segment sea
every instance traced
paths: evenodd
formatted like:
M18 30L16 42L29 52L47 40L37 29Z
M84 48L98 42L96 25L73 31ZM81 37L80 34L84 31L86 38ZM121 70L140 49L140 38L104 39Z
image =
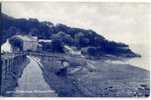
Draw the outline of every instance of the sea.
M120 64L129 64L139 68L141 68L149 71L150 69L150 59L151 61L150 56L151 58L150 50L149 46L145 44L130 44L129 47L132 51L140 55L141 55L141 57L129 58L124 59L126 58L123 59L122 57L120 60L110 60L112 59L106 60L107 63Z
M127 63L135 66L141 68L148 70L150 70L150 63L151 65L150 60L151 60L150 57L151 59L150 45L148 44L130 44L129 47L130 45L130 49L136 53L140 54L142 56L140 57L133 58L129 60L127 60Z

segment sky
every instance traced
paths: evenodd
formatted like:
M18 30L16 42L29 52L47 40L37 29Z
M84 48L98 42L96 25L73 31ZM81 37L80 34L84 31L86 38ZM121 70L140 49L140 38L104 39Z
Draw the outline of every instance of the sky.
M41 21L49 21L55 23L60 23L65 24L72 27L76 27L88 29L91 29L95 31L99 34L102 35L108 39L123 42L129 44L149 44L149 35L151 31L149 27L150 27L151 21L150 19L151 15L150 10L151 12L151 6L150 4L142 3L93 3L67 2L36 2L38 3L30 2L16 2L8 3L10 2L6 2L2 3L2 12L16 18L36 18L40 20Z

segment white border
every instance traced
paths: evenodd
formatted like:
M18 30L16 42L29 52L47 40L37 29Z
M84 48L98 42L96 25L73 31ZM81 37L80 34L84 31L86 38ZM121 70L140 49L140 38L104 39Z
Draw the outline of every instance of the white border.
M80 98L75 97L69 98L59 97L53 98L55 97L6 97L8 98L4 97L6 98L0 98L2 100L122 100L120 99L129 100L150 100L150 96L149 98L114 98L108 97L104 98L100 97L98 98L94 97L90 98L92 97L87 98L83 98L82 96L81 98L79 97Z
M62 2L122 2L126 3L127 1L127 3L131 2L138 3L144 3L142 2L146 3L144 2L149 3L151 3L151 0L0 0L0 1L5 2L6 1L13 2L20 1L27 2L31 2L36 1L37 2L38 1L47 2L45 1L50 2L57 2L55 1L59 2L57 1Z

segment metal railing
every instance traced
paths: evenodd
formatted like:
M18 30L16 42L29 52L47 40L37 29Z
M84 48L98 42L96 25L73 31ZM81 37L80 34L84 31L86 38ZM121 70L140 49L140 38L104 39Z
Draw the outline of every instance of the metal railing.
M26 58L26 54L22 52L17 52L19 53L8 53L2 54L1 58L2 62L2 75L4 76L1 76L5 79L7 76L7 74L11 74L12 73L16 71L14 70L18 70L14 67L17 65L19 65L24 62Z

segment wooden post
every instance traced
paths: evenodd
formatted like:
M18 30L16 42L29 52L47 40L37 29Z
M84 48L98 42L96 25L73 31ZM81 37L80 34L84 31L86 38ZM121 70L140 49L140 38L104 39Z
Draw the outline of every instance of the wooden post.
M5 66L5 77L6 79L7 71L8 71L7 64L7 59L3 60L5 61L4 68Z

